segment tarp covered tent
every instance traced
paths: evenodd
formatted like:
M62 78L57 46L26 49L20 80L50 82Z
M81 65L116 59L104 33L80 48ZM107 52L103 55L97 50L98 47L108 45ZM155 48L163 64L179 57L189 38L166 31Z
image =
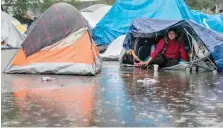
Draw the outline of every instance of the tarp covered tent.
M205 26L206 27L210 29L212 29L218 32L223 33L223 16L218 14L210 15L204 14L204 13L197 10L191 10L191 11L196 18L199 19L200 17L200 22L204 24Z
M212 30L202 26L198 24L193 21L185 20L166 20L154 19L140 18L134 20L126 37L124 42L123 47L127 50L131 48L131 45L132 37L141 38L155 38L159 36L165 35L167 33L167 29L174 26L180 26L182 30L188 32L187 34L193 35L194 36L196 41L200 43L198 48L203 48L203 45L207 48L214 60L219 71L223 71L223 34L218 33ZM195 48L195 46L192 47Z
M26 30L26 28L17 20L8 14L2 11L1 12L1 47L2 49L7 48L20 48L23 41L24 41L25 37L24 33Z
M160 19L177 20L181 20L183 19L188 20L192 20L201 25L206 26L203 22L201 18L193 13L188 7L183 0L117 0L117 1L110 10L98 24L94 30L94 38L97 45L102 45L111 43L112 41L118 37L127 33L132 22L135 18L153 18ZM223 20L217 21L219 20L215 20L213 21L207 22L208 26L213 30L220 32L223 32L222 24ZM205 19L208 21L208 18Z
M82 8L81 13L83 16L87 21L91 29L94 29L96 25L106 14L111 8L112 6L104 4L95 4L97 5L93 5L85 9L83 9ZM104 60L110 61L113 60L118 60L120 54L122 49L122 44L124 40L125 36L126 35L123 35L112 41L111 44L108 45L98 46L99 49L101 54L100 55L103 61Z
M71 74L90 75L94 75L99 72L101 68L101 64L98 50L95 44L91 38L90 31L86 22L80 13L71 5L64 3L59 3L54 5L53 5L42 14L29 34L26 38L22 45L22 48L18 50L16 55L5 70L6 73L31 73L35 74L40 73L63 74Z
M96 10L92 12L81 12L81 13L86 20L88 21L89 25L91 28L91 29L95 28L96 24L104 17L106 13L110 10L111 6L107 5L103 6L101 8L101 5L98 9L94 9Z

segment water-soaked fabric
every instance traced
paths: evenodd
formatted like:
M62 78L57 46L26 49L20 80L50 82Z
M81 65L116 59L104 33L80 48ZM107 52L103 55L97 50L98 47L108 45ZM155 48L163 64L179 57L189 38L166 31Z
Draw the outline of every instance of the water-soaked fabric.
M26 56L32 55L34 53L47 46L49 46L64 38L74 32L84 27L88 27L87 23L86 22L80 13L71 5L64 3L59 3L53 5L42 14L38 19L38 21L36 21L34 26L25 40L22 45L23 49L25 50Z

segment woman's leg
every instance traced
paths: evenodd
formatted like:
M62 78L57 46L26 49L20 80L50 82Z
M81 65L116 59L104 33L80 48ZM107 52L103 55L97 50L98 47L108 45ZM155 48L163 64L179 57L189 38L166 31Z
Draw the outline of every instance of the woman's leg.
M159 66L163 66L165 62L165 59L163 55L158 55L149 63L152 64L158 64Z
M179 58L175 59L168 59L165 65L165 67L170 67L178 64L179 62Z

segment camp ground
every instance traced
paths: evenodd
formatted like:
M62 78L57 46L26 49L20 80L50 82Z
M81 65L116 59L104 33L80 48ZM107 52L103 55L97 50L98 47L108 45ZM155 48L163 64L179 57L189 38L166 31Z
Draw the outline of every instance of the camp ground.
M154 7L154 4L161 5L166 4L159 0L156 1L142 1L139 3L143 4L143 8L138 8L137 6L131 7L134 3L128 3L122 4L122 1L118 1L112 6L101 4L88 7L79 11L75 9L63 12L59 12L56 6L62 6L63 3L54 5L43 13L39 18L35 20L26 33L27 35L23 42L17 43L17 49L20 45L22 46L5 71L8 73L39 73L72 74L91 74L95 75L100 70L101 60L106 61L118 61L129 47L126 49L127 45L126 40L130 40L131 37L150 38L146 45L147 48L144 47L145 52L138 51L141 46L133 47L132 48L137 55L146 53L146 57L150 55L150 46L155 47L158 42L167 32L166 30L175 24L179 24L179 30L186 43L187 51L192 51L192 58L189 59L190 66L186 66L187 64L183 63L184 66L181 69L196 67L204 67L204 63L200 63L208 60L211 63L207 65L204 71L208 70L211 71L215 70L222 71L222 57L221 53L222 45L222 36L221 32L223 31L222 20L222 16L218 15L209 16L198 11L190 10L182 0L178 0L169 2L168 5L174 8L166 8L161 10ZM89 41L84 47L88 48L89 52L85 51L87 53L85 58L93 58L88 61L79 58L77 53L82 56L84 51L79 51L79 46L75 45L77 51L73 50L75 57L71 54L74 65L70 65L68 60L63 57L63 53L58 51L62 50L64 52L65 47L70 48L74 41L87 43L85 40ZM79 68L80 63L88 64L91 67L89 71L84 68L79 71L70 72L70 68L74 69ZM58 64L58 61L72 66L63 70L60 69L63 64ZM44 68L48 63L52 64L52 62L56 62L53 69ZM145 22L136 19L141 17L144 17ZM57 59L50 54L55 56L55 52L59 53ZM116 11L120 9L126 7L126 11ZM180 68L175 66L167 69L178 69ZM159 37L154 40L151 40L155 35ZM116 19L110 20L114 15L116 15ZM148 35L150 37L142 36L142 33ZM64 59L62 60L58 59L60 55ZM44 65L40 72L40 65ZM25 61L21 61L21 54L24 60ZM86 39L81 41L82 36ZM141 58L145 60L145 55ZM178 7L180 6L184 7L184 9ZM136 11L132 13L131 9ZM176 13L173 15L170 13L172 12ZM152 13L156 12L156 16ZM70 14L71 18L67 18ZM157 21L153 21L153 19L157 19ZM203 49L199 49L201 45ZM80 59L73 59L76 57ZM55 69L57 71L50 71ZM150 11L151 8L154 11ZM95 22L93 26L91 24Z
M193 10L185 0L117 0L112 3L95 0L81 0L76 3L62 0L64 2L50 4L45 1L38 2L37 11L43 9L28 28L11 15L9 11L1 11L1 43L2 95L1 114L3 127L223 127L223 37L223 15L215 14L211 15L197 10ZM156 63L146 63L154 61L159 54L163 59L162 64ZM165 66L172 60L176 61L172 66ZM156 58L152 55L159 49ZM31 6L32 2L26 5Z

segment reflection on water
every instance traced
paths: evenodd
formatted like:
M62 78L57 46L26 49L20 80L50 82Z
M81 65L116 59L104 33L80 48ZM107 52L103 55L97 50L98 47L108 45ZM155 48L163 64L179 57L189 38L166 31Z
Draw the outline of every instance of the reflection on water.
M90 126L92 123L92 111L94 100L95 95L95 91L97 87L95 80L89 80L89 78L83 79L70 77L66 78L62 81L52 82L41 82L41 79L34 78L30 79L25 76L18 76L13 82L13 93L3 94L2 108L3 114L2 113L3 121L2 126L65 126ZM7 110L8 107L12 109L12 111Z
M57 80L50 82L41 82L41 76L18 75L12 83L13 93L2 93L2 126L180 126L223 126L223 74L205 73L200 73L187 75L183 72L162 72L156 73L136 68L120 68L116 63L106 63L103 67L102 73L96 77L56 76ZM148 84L137 83L138 79L153 78L160 82L148 85Z

